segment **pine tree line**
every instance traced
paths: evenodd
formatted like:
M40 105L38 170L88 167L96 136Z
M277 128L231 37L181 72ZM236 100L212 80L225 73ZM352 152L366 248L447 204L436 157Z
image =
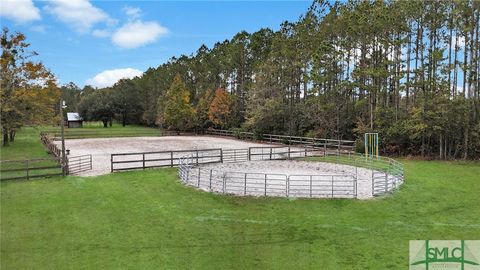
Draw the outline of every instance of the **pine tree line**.
M361 138L364 132L380 132L383 154L418 155L442 158L480 158L479 82L480 66L479 24L480 16L480 0L448 1L349 1L345 3L316 0L297 22L284 22L279 31L263 29L253 33L239 32L232 39L217 43L211 48L202 45L194 55L174 58L158 67L147 70L142 77L121 81L111 88L100 90L112 94L112 101L124 95L135 95L116 107L128 106L136 110L124 110L123 119L148 125L164 124L165 108L172 93L170 89L175 76L179 75L188 94L188 101L194 110L188 128L205 129L210 127L239 128L260 133L272 133L346 139ZM230 97L217 99L227 101L229 110L217 102L216 107L221 108L226 117L220 116L221 121L210 121L208 110L217 89L225 89Z

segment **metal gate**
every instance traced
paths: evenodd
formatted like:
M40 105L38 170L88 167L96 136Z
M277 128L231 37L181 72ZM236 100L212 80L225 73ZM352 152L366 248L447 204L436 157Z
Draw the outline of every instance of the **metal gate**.
M68 174L73 174L73 175L77 174L81 172L87 171L92 169L92 155L90 154L88 155L84 155L78 156L68 157Z
M388 174L384 172L376 171L372 171L372 195L375 196L383 195L387 193L391 188L389 185L388 178Z

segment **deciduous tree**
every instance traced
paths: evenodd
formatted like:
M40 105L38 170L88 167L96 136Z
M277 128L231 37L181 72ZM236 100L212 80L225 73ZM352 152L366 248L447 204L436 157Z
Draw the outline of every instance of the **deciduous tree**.
M10 34L8 29L4 27L1 37L2 52L0 62L0 91L1 113L1 121L3 137L3 145L8 145L9 141L13 143L16 130L24 125L35 125L51 123L58 119L55 114L60 95L54 76L42 63L33 61L30 59L38 54L29 50L30 44L26 42L26 37L21 33Z
M232 100L229 94L223 89L217 89L209 107L208 116L209 120L213 123L218 127L225 128L227 125L232 111L231 110Z

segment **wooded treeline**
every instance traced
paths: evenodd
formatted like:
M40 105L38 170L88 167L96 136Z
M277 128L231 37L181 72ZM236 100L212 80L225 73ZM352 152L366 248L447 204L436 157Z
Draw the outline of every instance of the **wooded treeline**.
M284 22L279 31L262 29L254 33L240 32L231 39L215 44L212 49L202 45L194 55L174 58L156 68L150 68L142 76L129 80L122 80L112 87L99 90L88 89L79 94L68 87L63 88L63 93L77 93L78 109L86 119L109 119L118 116L126 122L156 125L176 129L239 128L253 132L314 136L341 139L362 139L364 132L380 132L382 154L417 155L441 158L479 158L480 152L479 93L480 54L479 39L480 1L349 1L345 3L316 0L297 22ZM180 108L182 113L173 117L174 108Z

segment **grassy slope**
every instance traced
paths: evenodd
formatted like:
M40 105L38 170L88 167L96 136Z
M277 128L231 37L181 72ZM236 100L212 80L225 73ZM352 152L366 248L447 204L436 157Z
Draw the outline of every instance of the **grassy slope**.
M128 172L89 178L74 177L1 183L1 269L11 269L98 268L123 269L193 268L204 269L219 268L245 268L384 269L406 269L408 257L408 239L477 239L480 235L480 199L478 195L480 168L478 163L406 161L406 184L391 197L369 201L347 200L297 200L266 198L247 198L227 197L198 191L178 184L175 169L154 170L142 172Z

